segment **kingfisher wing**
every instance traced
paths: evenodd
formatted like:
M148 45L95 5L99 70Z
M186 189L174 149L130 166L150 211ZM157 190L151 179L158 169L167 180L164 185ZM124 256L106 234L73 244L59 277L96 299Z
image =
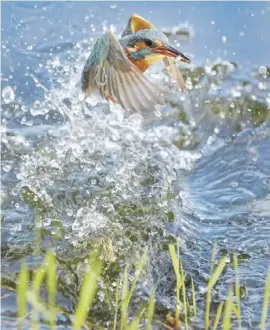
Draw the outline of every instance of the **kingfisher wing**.
M169 72L171 76L175 81L176 79L176 85L179 90L185 91L186 89L186 85L182 74L179 68L177 67L175 59L170 57L165 57L163 60L165 66Z
M112 32L108 32L97 40L89 57L84 67L82 75L82 90L88 95L97 90L98 90L103 97L116 99L119 104L124 108L140 112L147 112L152 111L155 105L164 103L164 99L161 90L150 82L134 64L129 60L116 36Z

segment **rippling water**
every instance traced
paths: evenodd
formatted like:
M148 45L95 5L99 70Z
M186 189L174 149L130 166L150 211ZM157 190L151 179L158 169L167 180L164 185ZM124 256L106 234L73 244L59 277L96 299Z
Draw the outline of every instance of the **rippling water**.
M264 284L270 259L270 137L269 113L270 105L269 51L270 5L266 3L174 3L152 2L108 3L40 2L2 2L2 243L2 324L5 329L15 327L16 309L14 288L21 261L25 258L32 269L39 264L46 248L53 246L60 263L60 278L59 303L72 311L78 292L80 275L84 268L84 258L94 246L101 244L108 266L106 287L112 285L122 266L138 257L145 245L150 246L149 272L141 284L138 296L144 298L153 286L157 286L157 302L161 309L174 308L174 286L173 273L166 247L168 242L179 242L185 270L194 277L199 305L204 303L204 292L208 278L212 248L216 242L218 258L227 253L236 252L241 261L239 272L241 284L247 293L243 299L243 324L245 329L258 329ZM187 95L174 92L163 111L146 123L140 115L127 113L116 106L110 108L107 102L91 97L84 105L80 100L80 73L97 36L112 26L118 35L133 12L141 14L167 33L172 43L185 52L194 53L193 64L183 68L189 90ZM225 298L229 286L235 279L230 263L215 291L215 300L219 301ZM166 73L158 66L150 69L150 75L160 83L171 86ZM102 322L111 311L104 301L105 290L99 294L99 301L104 304L104 312L96 315L97 322ZM200 314L195 322L197 328L203 328Z

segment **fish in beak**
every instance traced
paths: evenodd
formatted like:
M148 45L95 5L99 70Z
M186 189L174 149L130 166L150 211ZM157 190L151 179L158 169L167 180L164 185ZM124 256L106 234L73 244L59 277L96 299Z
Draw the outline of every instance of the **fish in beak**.
M182 53L176 49L170 46L160 46L153 49L155 53L165 55L163 56L175 57L173 58L180 57L181 62L189 63L192 61L186 56Z

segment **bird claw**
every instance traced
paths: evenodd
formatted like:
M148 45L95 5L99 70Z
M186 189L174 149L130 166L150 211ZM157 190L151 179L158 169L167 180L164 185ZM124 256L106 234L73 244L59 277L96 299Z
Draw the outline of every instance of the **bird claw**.
M116 99L111 96L107 96L106 98L108 101L112 101L113 103L117 103L117 99Z

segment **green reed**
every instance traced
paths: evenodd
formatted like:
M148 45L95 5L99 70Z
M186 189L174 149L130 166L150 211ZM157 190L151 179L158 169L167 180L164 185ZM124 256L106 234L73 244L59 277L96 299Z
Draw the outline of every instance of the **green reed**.
M192 328L192 323L198 312L194 282L191 278L191 288L187 288L186 281L186 276L175 245L168 245L176 281L176 303L174 315L166 317L165 321L160 320L161 316L155 313L155 291L153 290L146 305L140 307L136 315L131 317L131 301L139 279L142 277L147 261L148 252L145 250L139 262L135 266L134 278L130 284L129 271L127 265L117 282L115 289L115 299L114 316L111 322L113 330L136 330L143 327L147 330L152 329L153 323L162 323L166 329L185 329ZM25 263L23 263L17 281L17 294L18 328L24 328L27 321L31 329L38 329L41 315L50 329L57 329L57 321L64 309L56 303L57 285L57 271L58 263L53 252L49 250L46 254L43 263L30 273ZM225 301L221 301L216 310L215 315L211 310L212 291L218 280L222 280L221 276L227 264L227 257L222 258L215 268L215 248L214 250L206 295L204 317L205 329L214 329L220 328L224 330L232 329L232 320L236 317L238 321L237 329L241 330L241 306L240 283L238 273L238 261L236 255L233 255L233 264L235 272L235 285L230 287ZM89 319L89 313L94 303L104 267L103 262L95 251L89 256L77 303L73 314L69 315L73 329L104 329L100 326L92 325ZM265 291L262 305L261 324L260 330L267 330L267 316L270 297L270 268L265 285ZM41 292L44 288L47 293L47 299L41 298ZM232 299L235 293L236 300Z

